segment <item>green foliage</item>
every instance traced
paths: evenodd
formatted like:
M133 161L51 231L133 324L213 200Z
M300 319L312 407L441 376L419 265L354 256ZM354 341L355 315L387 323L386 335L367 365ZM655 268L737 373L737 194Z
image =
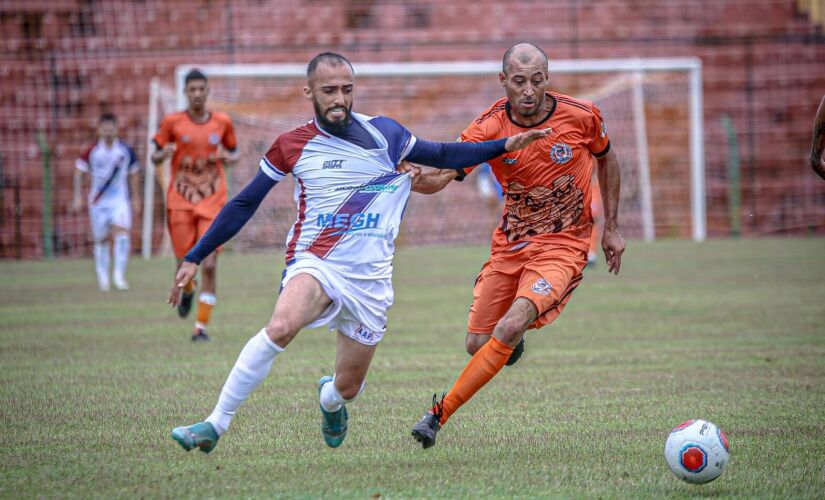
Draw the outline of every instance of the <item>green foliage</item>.
M201 420L211 411L221 386L242 345L269 320L278 289L280 255L224 255L219 258L219 300L210 330L214 342L194 345L188 339L193 320L182 321L164 304L173 269L172 261L131 261L129 293L98 293L91 261L2 262L0 292L0 497L372 497L667 497L821 497L825 488L825 305L825 243L822 239L644 243L630 242L621 277L608 276L603 265L590 270L559 321L539 332L528 332L526 353L517 365L505 369L441 429L436 447L423 452L408 434L435 392L448 388L465 364L464 331L474 277L486 256L486 248L434 248L401 250L396 260L396 304L369 376L367 390L350 408L350 432L342 447L331 451L321 441L316 384L319 376L330 373L334 358L333 334L321 329L303 332L277 360L267 381L254 393L212 454L185 453L168 437L172 427ZM672 477L661 455L668 429L693 416L714 421L726 432L731 444L731 464L719 481L693 487Z

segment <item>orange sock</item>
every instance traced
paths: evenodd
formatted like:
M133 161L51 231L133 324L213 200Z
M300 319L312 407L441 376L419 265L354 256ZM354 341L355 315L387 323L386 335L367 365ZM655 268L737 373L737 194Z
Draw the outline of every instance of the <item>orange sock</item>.
M183 289L183 293L191 294L195 291L196 284L194 279L192 279L185 285Z
M443 406L440 424L443 425L456 410L471 398L475 393L495 376L502 368L514 350L494 337L493 337L475 353L467 364L455 383L443 399Z
M205 329L208 324L213 309L216 303L216 298L214 294L201 292L199 298L196 324L196 328L201 328Z

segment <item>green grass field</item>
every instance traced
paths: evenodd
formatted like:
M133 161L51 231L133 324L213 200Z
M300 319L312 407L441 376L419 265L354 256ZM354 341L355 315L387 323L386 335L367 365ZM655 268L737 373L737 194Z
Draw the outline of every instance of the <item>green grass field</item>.
M268 321L276 296L281 269L281 253L221 256L219 270L219 302L210 331L213 343L191 345L190 324L164 305L173 267L171 260L131 261L129 292L102 294L96 290L91 261L0 262L0 496L5 497L406 497L824 497L825 488L825 239L778 240L638 243L630 242L621 277L608 276L604 266L589 271L560 320L539 332L528 333L525 357L491 382L442 429L435 447L423 452L408 434L436 392L447 388L465 364L464 329L474 276L486 256L486 248L401 249L396 259L396 303L368 380L368 389L350 408L350 432L342 448L330 450L321 441L316 386L319 376L330 373L334 357L334 335L321 330L304 331L277 360L267 381L252 395L213 454L185 453L168 437L171 427L201 420L211 411L221 386L242 345ZM665 465L661 451L670 428L693 416L716 422L731 442L731 462L724 476L707 486L692 486L675 479Z

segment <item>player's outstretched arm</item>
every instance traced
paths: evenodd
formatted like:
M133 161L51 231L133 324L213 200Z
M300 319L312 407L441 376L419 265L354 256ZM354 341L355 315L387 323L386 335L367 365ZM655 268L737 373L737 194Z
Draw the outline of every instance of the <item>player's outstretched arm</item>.
M399 173L410 173L412 184L411 188L413 192L424 194L433 194L438 192L445 188L449 183L458 177L459 172L451 169L440 169L429 167L420 167L405 161L399 165L397 169Z
M814 124L813 140L810 159L811 166L816 173L825 180L825 97L823 97L818 109L815 119Z
M435 142L418 139L405 159L423 165L444 169L452 169L457 170L483 163L499 156L505 153L524 148L533 142L546 136L552 131L548 129L535 129L503 139L479 142Z
M625 242L620 233L617 216L619 203L621 181L620 176L620 166L615 152L612 148L606 155L598 158L598 178L603 200L605 223L603 237L601 242L609 272L618 275L620 270L622 257L625 247Z
M182 288L192 279L197 271L197 265L220 246L234 237L253 215L267 194L277 183L260 169L254 179L237 195L230 200L221 210L205 234L187 254L177 273L168 301L173 307L177 306Z

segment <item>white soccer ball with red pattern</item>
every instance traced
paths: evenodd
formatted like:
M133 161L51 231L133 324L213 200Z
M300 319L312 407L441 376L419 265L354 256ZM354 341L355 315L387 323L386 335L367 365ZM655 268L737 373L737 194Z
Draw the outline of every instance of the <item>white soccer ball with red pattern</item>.
M664 452L666 461L674 475L687 482L697 484L707 483L717 478L725 471L729 458L729 445L726 436L715 424L704 420L694 419L685 422L674 428L666 440Z

